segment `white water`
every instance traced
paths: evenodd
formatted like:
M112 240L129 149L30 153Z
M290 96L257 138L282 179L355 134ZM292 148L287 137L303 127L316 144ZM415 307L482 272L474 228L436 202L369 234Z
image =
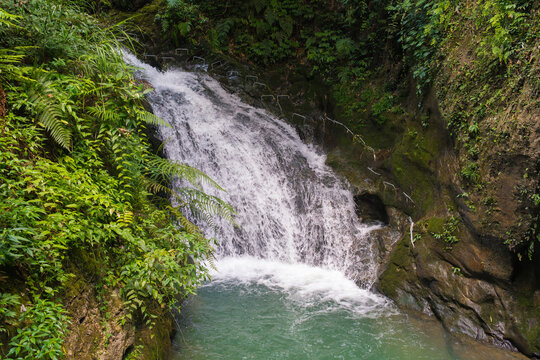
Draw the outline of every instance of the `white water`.
M213 272L212 276L214 284L242 283L246 285L251 284L261 285L269 289L287 293L289 301L300 303L305 307L325 305L324 311L330 311L336 309L347 309L358 315L365 317L374 317L379 316L383 313L387 315L391 313L386 299L364 289L359 288L352 280L346 278L342 272L300 263L284 263L273 260L267 260L245 256L240 257L228 257L220 260L218 270Z
M155 113L173 126L160 128L160 138L167 143L164 148L167 158L199 168L228 191L224 193L205 187L206 192L216 195L233 205L237 212L236 221L241 228L235 228L224 221L218 223L218 232L202 225L207 235L219 239L217 269L213 276L214 281L235 281L256 283L287 292L293 298L301 299L307 307L312 302L331 301L337 306L349 308L362 314L372 313L376 308L385 308L386 300L356 285L368 288L374 283L377 268L369 235L374 226L361 225L355 213L355 206L349 185L335 175L325 163L325 155L311 146L304 144L290 125L263 110L251 107L223 89L218 82L205 74L189 72L178 69L161 72L137 60L134 56L125 55L129 62L143 69L141 76L150 82L155 89L149 99Z

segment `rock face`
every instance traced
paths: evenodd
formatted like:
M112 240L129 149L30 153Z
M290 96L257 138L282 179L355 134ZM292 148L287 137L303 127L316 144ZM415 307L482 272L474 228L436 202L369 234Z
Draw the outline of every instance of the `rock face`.
M66 359L81 360L119 360L128 359L130 355L137 359L166 359L168 355L174 330L172 318L167 314L158 317L152 329L140 322L126 318L127 311L123 307L123 302L117 289L106 290L99 294L100 302L94 286L81 276L77 276L69 286L64 298L66 302L65 306L69 313L71 320L64 346L66 350Z
M370 193L369 198L381 198L388 215L387 227L377 234L381 258L380 278L375 287L401 306L435 316L449 332L465 334L477 340L508 349L518 350L529 356L540 356L540 317L539 298L538 255L530 259L520 258L509 249L507 236L511 229L513 237L525 238L532 227L531 208L526 209L515 189L525 189L534 192L538 180L516 175L525 173L527 168L534 169L538 154L529 147L522 148L521 155L514 155L514 162L504 158L480 170L481 175L490 181L477 194L473 188L468 198L461 197L466 186L460 177L460 157L450 140L441 117L439 126L434 125L432 129L422 129L413 118L406 115L395 122L408 130L396 134L392 146L375 150L386 158L375 159L361 147L350 142L348 146L341 140L325 141L331 144L328 162L334 169L347 177L360 193ZM413 232L413 245L409 231L408 215L416 222ZM509 149L486 147L485 152L505 151ZM367 217L361 212L359 217Z
M387 268L379 279L378 288L403 306L436 316L451 333L463 333L475 339L492 343L504 348L513 349L517 348L526 354L531 355L539 353L539 309L535 306L531 295L512 282L514 270L513 258L510 253L481 244L473 239L462 240L451 250L445 249L441 242L428 235L430 223L419 224L422 237L412 246L407 235L398 242Z

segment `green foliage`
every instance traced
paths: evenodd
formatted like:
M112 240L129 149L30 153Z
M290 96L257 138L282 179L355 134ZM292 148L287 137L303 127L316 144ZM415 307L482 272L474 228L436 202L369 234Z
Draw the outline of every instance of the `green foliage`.
M431 82L434 70L433 64L438 45L441 40L439 21L440 10L443 6L448 7L449 0L440 1L436 0L405 0L396 2L387 8L393 15L394 19L399 25L399 41L402 47L405 57L406 62L410 66L413 75L417 82L417 91L420 95Z
M99 25L78 8L69 3L60 1L32 0L23 2L12 0L2 1L3 10L19 16L18 26L10 31L9 37L3 39L3 45L7 48L12 48L16 46L34 46L34 50L28 51L27 55L34 57L39 61L47 61L55 59L75 59L83 53L89 50L93 43L99 42L103 32Z
M493 58L505 63L519 50L519 44L525 40L528 34L528 26L527 19L529 14L525 11L531 6L532 2L524 1L500 0L484 0L478 4L476 19L476 24L484 29L484 34L477 51L479 55L489 61Z
M386 122L387 118L386 114L391 111L398 111L394 107L395 101L394 96L390 94L385 94L381 99L372 106L372 112L375 120L379 125L383 125Z
M61 305L45 299L36 298L33 304L27 306L25 311L21 312L20 324L17 330L17 334L11 339L10 344L11 348L7 355L6 360L38 360L47 359L54 360L63 358L63 352L62 348L63 338L67 329L67 325L68 319L65 311Z
M23 301L11 293L0 295L0 331L7 331L5 324L17 326L17 334L9 334L7 359L62 359L62 343L68 320L60 303L62 291L73 276L70 263L79 262L101 286L120 288L128 311L125 320L135 325L142 320L151 324L155 315L150 309L175 307L179 296L192 293L208 277L204 262L212 256L213 244L190 219L202 219L212 223L215 216L221 216L233 222L234 209L217 197L204 194L201 184L224 190L205 174L185 164L171 163L152 154L146 135L146 126L169 126L163 120L143 109L144 95L151 91L134 79L133 69L125 63L119 50L124 34L113 29L104 29L90 16L65 1L32 0L22 3L15 1L2 2L2 20L6 11L15 15L7 18L26 26L0 26L0 75L7 98L7 116L0 119L0 269L16 269L34 301L20 313L14 308ZM174 189L170 186L178 181L187 184L184 188ZM18 54L8 61L2 54ZM33 66L24 65L24 59L31 59Z
M343 0L333 4L333 9L328 9L329 5L321 1L303 3L289 0L263 1L240 1L236 0L231 3L219 3L205 0L197 2L196 6L184 0L171 2L167 11L157 17L157 21L161 22L168 37L171 29L193 19L204 19L204 25L198 28L206 33L195 34L193 31L183 34L185 41L207 37L207 42L213 45L217 50L230 52L260 64L273 64L299 57L308 60L314 72L325 72L332 65L357 61L360 54L358 43L354 39L355 32L364 27L364 22L359 20L367 8L365 2L356 0L348 1ZM190 8L190 11L178 10Z
M13 326L18 318L18 311L17 307L20 306L20 297L17 295L6 293L0 293L0 335L8 332L7 326ZM0 342L0 346L5 345Z
M40 124L48 130L55 141L60 145L66 149L71 149L71 133L67 128L68 123L63 118L62 108L59 99L58 92L50 86L52 82L47 82L41 77L28 92L29 96L28 101L34 105L34 109L37 114Z
M387 7L399 27L399 38L405 57L418 84L417 89L420 95L430 83L437 69L437 58L446 42L452 37L454 32L462 32L467 18L472 18L480 33L477 53L485 64L489 64L493 59L505 64L516 54L526 41L537 36L530 21L532 2L526 1L500 0L485 0L477 2L471 7L465 5L456 0L397 0Z
M477 183L480 179L480 176L478 164L473 162L470 162L465 165L461 171L461 175L469 184L473 185Z
M4 26L13 27L17 26L15 24L19 16L14 15L7 12L4 9L0 8L0 26Z
M167 0L168 10L157 14L155 20L161 26L162 30L177 46L188 40L190 40L195 43L195 39L191 37L195 30L202 31L207 20L199 11L198 5L193 4L188 1L182 0Z
M459 242L457 235L459 223L459 219L454 216L450 216L444 223L443 227L442 232L432 233L430 234L436 239L443 240L447 244L447 248L450 249L452 245L453 245Z

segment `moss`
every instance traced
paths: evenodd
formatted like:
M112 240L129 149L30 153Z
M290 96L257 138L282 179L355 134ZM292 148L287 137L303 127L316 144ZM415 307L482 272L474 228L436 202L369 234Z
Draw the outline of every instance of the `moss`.
M128 12L116 10L112 10L109 14L114 23L124 21L131 18L125 25L126 31L141 35L145 39L160 38L161 30L155 23L155 17L160 11L166 7L166 2L163 0L154 0L135 12Z
M531 352L540 353L540 307L534 305L534 294L532 289L524 289L517 295L517 313L513 314L517 318L516 325L517 327L528 343L528 346L532 347L529 351Z
M411 275L409 270L411 258L410 250L408 242L408 235L401 238L391 256L389 264L387 268L380 277L378 286L380 291L391 298L396 299L398 296L398 289L403 287L402 285L410 279Z
M444 225L446 221L446 218L438 217L432 217L427 219L423 222L422 226L428 234L437 233L442 233L444 229Z
M361 155L359 156L355 154L354 147L349 147L349 149L344 149L338 148L328 154L326 162L328 166L332 167L336 172L346 177L351 184L360 188L369 187L365 183L365 177L362 170L366 166L362 166L362 162Z
M408 130L404 132L400 141L396 146L392 155L386 162L386 166L390 168L401 188L403 188L414 201L416 205L415 215L420 216L428 212L434 208L438 199L439 189L439 183L436 173L436 160L443 149L441 144L444 144L443 135L435 129L426 131L422 128L410 121L407 128Z
M155 324L151 327L145 327L139 330L136 334L136 339L133 347L138 350L138 355L136 358L139 360L158 360L168 358L169 351L171 346L171 334L174 330L172 319L169 313L156 308L154 312L158 314L155 320Z

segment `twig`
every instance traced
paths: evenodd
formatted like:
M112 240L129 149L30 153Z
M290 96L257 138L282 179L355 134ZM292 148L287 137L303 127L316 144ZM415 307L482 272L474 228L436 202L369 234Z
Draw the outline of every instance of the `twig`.
M371 168L369 167L367 167L368 170L378 176L381 176L381 174L376 172Z
M410 225L410 240L413 248L414 248L414 244L413 233L414 222L413 222L411 217L409 217Z
M297 113L293 113L292 116L293 119L295 115L296 116L301 117L304 121L305 123L306 118L307 117Z
M384 181L383 180L383 184L384 186L388 185L391 186L395 191L396 187L394 184Z
M217 61L212 63L211 63L210 67L213 69L214 69L214 65L217 64L221 64L220 67L223 66L223 62L220 60Z
M281 113L283 113L283 110L281 105L279 101L279 98L282 97L290 98L289 95L277 95L276 100L276 101Z
M272 98L275 102L275 98L274 95L262 95L260 98L262 104L264 104L264 102L263 98Z
M355 134L344 124L338 121L332 119L325 115L324 115L326 119L332 122L341 126L346 129L347 132L354 136Z
M406 198L406 199L410 200L414 205L415 203L411 197L407 194L404 192L402 192L403 194Z

